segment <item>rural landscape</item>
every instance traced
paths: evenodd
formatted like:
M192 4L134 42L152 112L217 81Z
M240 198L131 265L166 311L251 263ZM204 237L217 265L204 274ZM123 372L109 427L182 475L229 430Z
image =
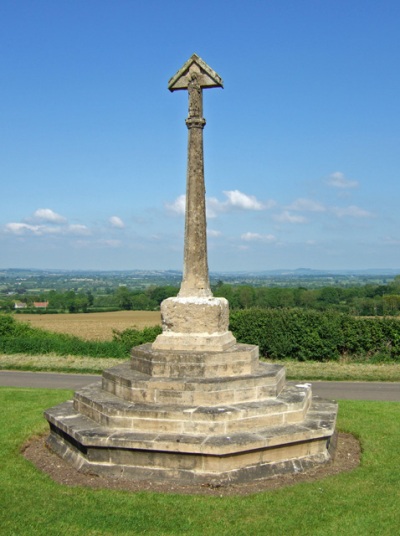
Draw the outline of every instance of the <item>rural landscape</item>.
M396 536L400 529L400 199L399 104L399 1L203 1L2 0L0 41L2 82L0 145L1 210L0 217L0 536Z
M362 451L360 465L349 471L277 487L247 495L244 488L191 490L185 494L171 486L169 491L151 484L142 492L120 491L97 484L68 486L68 476L59 484L40 471L20 454L21 448L27 448L32 437L46 434L46 424L42 417L43 409L71 397L71 391L0 388L1 404L8 409L2 413L0 427L5 431L1 445L2 511L0 515L3 534L112 534L132 534L132 526L135 534L307 534L312 523L312 534L324 536L344 533L356 536L362 534L393 535L399 520L398 501L399 466L397 443L399 439L399 402L340 401L338 429L359 439ZM218 278L213 285L214 292L232 298L231 328L239 340L259 344L264 359L285 365L289 379L318 380L400 381L400 320L395 299L399 297L399 277L379 276L378 280L351 285L349 280L327 286L325 278L321 286L314 280L292 287L283 278L270 286L261 280L254 286L243 280L226 283ZM178 288L168 279L164 287L148 281L139 287L120 280L107 292L88 281L79 282L63 275L62 285L55 286L51 279L25 283L21 293L21 280L3 281L2 294L3 311L0 315L0 368L5 369L96 373L128 359L131 346L152 341L161 330L158 300L177 293ZM86 296L93 300L85 312L75 312L71 304ZM137 296L145 297L152 310L136 310ZM108 312L98 307L105 295L114 301ZM7 304L18 301L31 306L23 309L7 308ZM368 315L354 314L356 303L363 306ZM44 309L33 307L36 301L49 303ZM287 515L287 504L296 504L291 516ZM76 508L77 498L85 504L84 508ZM348 450L348 463L354 454ZM100 312L89 312L92 306Z
M239 342L259 345L261 358L277 362L285 361L289 376L301 379L383 379L397 381L400 377L400 276L395 273L312 273L306 271L291 273L259 274L217 274L210 280L214 295L227 298L230 305L230 327ZM180 272L60 272L4 270L0 275L0 334L1 368L41 370L100 371L105 369L106 359L128 359L131 346L153 341L161 331L160 305L163 300L178 293Z

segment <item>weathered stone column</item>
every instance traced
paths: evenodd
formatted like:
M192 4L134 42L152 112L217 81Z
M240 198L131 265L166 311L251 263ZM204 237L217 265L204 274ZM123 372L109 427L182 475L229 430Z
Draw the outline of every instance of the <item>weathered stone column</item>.
M183 278L179 296L197 296L208 297L212 295L209 281L207 253L206 215L203 143L203 129L206 123L202 115L202 88L200 84L200 76L198 72L191 70L189 77L188 85L189 103L189 113L186 122L188 130L188 152L186 198L184 258Z
M210 288L207 255L206 213L203 144L203 129L206 123L203 117L203 88L223 87L222 79L200 58L194 54L168 83L170 91L187 90L189 95L189 110L186 122L188 130L188 150L186 200L183 279L178 297L164 300L161 305L163 332L152 345L155 350L194 351L222 351L234 345L236 341L229 329L229 303L223 298L214 298Z

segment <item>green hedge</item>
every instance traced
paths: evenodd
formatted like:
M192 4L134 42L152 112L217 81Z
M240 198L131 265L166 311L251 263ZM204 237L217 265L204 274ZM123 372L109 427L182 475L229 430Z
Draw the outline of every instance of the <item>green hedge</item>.
M311 360L320 361L337 360L344 356L354 360L367 360L371 362L393 361L400 362L400 321L392 318L356 318L349 315L335 312L319 312L314 310L292 309L249 309L230 313L230 328L239 342L259 345L261 355L273 359L293 359L301 361ZM58 355L78 355L82 356L127 358L132 347L141 344L152 342L161 331L159 326L146 328L142 330L132 329L114 332L113 341L86 341L74 336L47 332L17 321L10 315L0 315L0 353L23 353L32 355L54 353Z
M115 332L112 341L86 341L75 336L53 333L32 327L27 324L17 321L11 315L0 315L0 353L7 353L11 354L20 353L34 355L54 353L61 356L72 355L94 357L125 358L129 357L131 347L140 344L153 341L162 329L158 327L152 328L146 328L142 330L130 329L120 332Z
M250 309L231 313L230 322L230 328L239 342L259 345L261 355L273 359L283 359L287 358L303 361L310 360L321 361L336 360L345 356L355 360L368 360L372 362L389 361L395 361L400 362L400 321L392 318L356 318L349 315L335 312L320 312L312 310L292 309Z
M129 328L122 331L113 330L113 341L122 344L128 350L134 346L136 346L150 342L153 342L157 336L157 335L161 334L162 330L160 326L153 326L151 327L146 327L140 330L133 328Z

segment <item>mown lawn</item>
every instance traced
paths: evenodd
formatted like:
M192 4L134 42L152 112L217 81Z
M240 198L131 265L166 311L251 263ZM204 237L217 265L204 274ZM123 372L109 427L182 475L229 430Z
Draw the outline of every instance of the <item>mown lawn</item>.
M340 401L339 430L350 432L360 438L363 452L361 466L352 472L335 476L313 483L304 483L274 491L248 496L218 498L214 497L169 495L150 493L134 493L64 487L53 482L22 457L20 450L22 444L31 436L43 432L47 425L42 416L43 410L70 397L72 393L68 391L0 388L0 434L0 534L9 535L159 535L293 535L395 535L400 525L400 403Z

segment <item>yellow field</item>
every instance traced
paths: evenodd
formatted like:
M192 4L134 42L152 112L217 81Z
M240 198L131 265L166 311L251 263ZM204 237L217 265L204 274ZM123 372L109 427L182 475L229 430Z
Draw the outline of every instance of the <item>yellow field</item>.
M95 313L61 314L46 314L42 315L30 314L23 314L15 315L14 318L22 322L26 322L35 327L41 328L49 331L68 334L75 335L87 340L112 340L112 329L121 331L125 329L134 327L140 329L148 326L161 325L161 319L160 312L156 311L119 311L115 312Z

